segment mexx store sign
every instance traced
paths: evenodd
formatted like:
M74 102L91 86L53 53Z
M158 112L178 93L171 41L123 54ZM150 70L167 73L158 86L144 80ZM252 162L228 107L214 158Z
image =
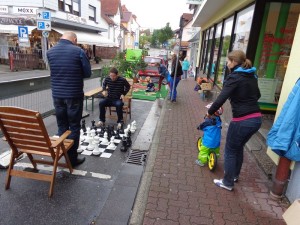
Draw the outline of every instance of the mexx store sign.
M16 14L32 14L36 15L36 12L37 8L29 7L15 7L14 5L13 9L13 13Z

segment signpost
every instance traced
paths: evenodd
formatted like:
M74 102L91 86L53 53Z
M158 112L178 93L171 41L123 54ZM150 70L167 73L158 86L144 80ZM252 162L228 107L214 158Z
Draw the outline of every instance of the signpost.
M51 13L52 12L41 9L37 10L37 30L41 30L43 31L42 34L43 38L42 39L42 53L44 61L47 62L46 57L46 52L48 48L48 43L47 39L49 36L49 32L47 31L51 31ZM47 67L48 67L47 63L46 66Z
M49 11L37 10L37 29L40 30L44 30L51 31L51 12Z

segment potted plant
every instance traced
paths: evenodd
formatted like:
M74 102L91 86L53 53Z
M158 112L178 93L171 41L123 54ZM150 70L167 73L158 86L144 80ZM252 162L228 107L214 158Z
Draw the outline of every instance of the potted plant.
M102 59L98 56L95 56L94 59L95 63L98 64L99 64L99 63L101 60Z

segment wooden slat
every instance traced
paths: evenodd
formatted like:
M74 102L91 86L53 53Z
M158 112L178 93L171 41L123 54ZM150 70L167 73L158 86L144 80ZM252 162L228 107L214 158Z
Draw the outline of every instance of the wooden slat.
M44 174L34 173L25 171L15 170L11 170L10 174L13 176L21 177L26 178L33 179L37 180L48 181L50 182L52 177L52 175L48 175Z
M85 97L90 97L99 93L103 91L103 88L102 87L98 87L94 89L86 92L84 94Z
M20 151L24 153L31 154L39 155L51 157L51 156L50 152L35 151L34 150L26 149L20 149Z
M11 114L2 114L1 116L0 114L0 118L8 120L19 120L29 123L35 123L37 122L36 117L28 116L19 115Z
M46 137L34 135L25 134L15 133L10 132L9 134L11 138L15 138L27 140L30 139L30 140L44 142L45 138Z
M17 145L18 144L28 145L32 145L42 147L49 148L49 145L48 147L47 143L39 141L36 141L28 139L20 139L11 137L11 139L13 142L13 143Z
M17 115L32 116L38 115L39 113L35 111L25 109L17 107L5 106L0 106L0 113L4 113L13 115L15 114Z
M26 145L18 143L13 143L17 148L21 150L24 149L38 151L47 152L51 153L50 152L49 148L42 147L30 145Z
M25 123L18 121L7 120L3 119L2 121L5 127L8 126L13 127L26 128L39 130L40 128L38 123Z
M8 133L9 134L13 132L15 132L26 135L27 134L41 136L43 136L43 134L41 130L40 129L38 130L34 129L36 130L30 129L21 128L11 127L5 127L5 128Z

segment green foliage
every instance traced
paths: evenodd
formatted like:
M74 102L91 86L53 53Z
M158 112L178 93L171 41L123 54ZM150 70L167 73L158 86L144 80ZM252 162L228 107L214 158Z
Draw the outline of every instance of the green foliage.
M155 30L154 31L152 35L151 41L151 46L155 47L159 47L159 45L161 45L165 42L172 38L174 35L174 34L170 26L169 27L169 23L167 23L165 27L161 29Z
M108 68L107 73L106 77L107 76L111 67L114 67L118 69L120 75L127 78L134 78L137 74L139 70L141 70L145 69L147 65L142 58L141 58L136 61L126 61L124 52L123 52L121 53L120 53L114 58L109 66L107 66Z

